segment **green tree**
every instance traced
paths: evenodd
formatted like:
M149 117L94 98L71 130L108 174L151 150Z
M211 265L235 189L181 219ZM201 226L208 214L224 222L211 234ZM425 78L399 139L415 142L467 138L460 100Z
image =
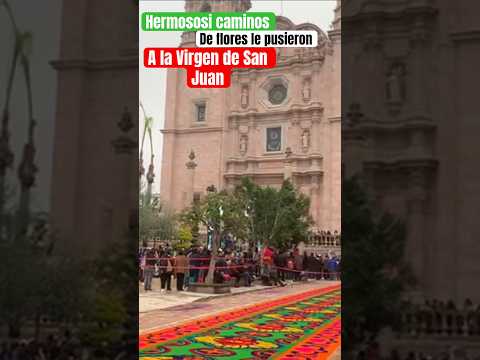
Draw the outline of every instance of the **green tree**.
M400 297L405 287L411 279L410 272L403 259L405 240L405 227L403 223L388 214L374 214L366 193L362 188L360 182L356 177L343 181L342 188L342 325L344 342L346 351L351 350L371 336L375 336L384 327L395 323L400 303Z
M64 256L54 254L55 237L46 230L45 214L34 214L30 218L29 231L23 235L14 237L12 233L0 240L0 260L2 267L0 274L0 318L9 330L9 336L14 337L20 336L22 327L27 322L33 321L36 339L42 331L41 316L59 322L65 325L72 325L79 319L78 315L85 310L88 286L85 267L80 261ZM11 219L15 217L6 215L4 219Z
M311 216L309 215L310 199L305 195L298 192L290 181L284 181L280 189L276 189L271 187L262 187L253 183L251 179L245 177L236 189L239 198L243 199L246 208L246 212L248 219L248 232L252 245L259 243L276 247L282 249L290 248L307 238L309 229L313 223Z
M178 235L177 220L174 213L167 205L160 202L153 202L149 204L143 201L140 201L139 212L139 240L141 244L145 243L153 238L158 238L162 240L172 240L176 239Z
M192 244L193 239L193 235L191 230L190 227L184 224L179 227L178 232L178 241L175 245L176 248L180 250L185 250L189 248Z
M138 277L138 262L135 255L137 250L136 239L138 228L131 229L128 239L122 239L114 246L108 245L90 265L91 289L88 308L85 314L85 320L82 324L80 333L83 341L96 348L107 346L112 349L122 343L122 339L138 336L137 330L134 325L138 319L138 283L131 279Z
M236 238L243 239L246 233L247 223L247 218L245 215L245 204L242 198L233 193L225 191L219 192L210 192L201 200L192 204L191 208L187 209L181 216L183 223L189 226L195 226L195 224L202 224L205 228L209 228L213 229L212 256L207 277L205 281L209 284L213 284L213 279L215 264L215 258L217 257L220 244L220 239L227 234L233 234Z

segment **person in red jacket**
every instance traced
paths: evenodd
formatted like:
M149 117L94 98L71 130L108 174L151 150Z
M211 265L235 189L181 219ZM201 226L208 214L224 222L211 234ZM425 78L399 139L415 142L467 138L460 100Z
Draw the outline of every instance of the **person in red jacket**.
M273 257L274 251L268 246L264 248L262 254L262 261L264 265L271 266L273 265Z

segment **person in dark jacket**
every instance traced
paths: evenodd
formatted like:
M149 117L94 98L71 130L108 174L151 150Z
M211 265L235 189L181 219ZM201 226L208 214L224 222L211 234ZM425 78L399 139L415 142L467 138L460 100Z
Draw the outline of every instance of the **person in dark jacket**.
M295 249L294 254L293 252L295 266L294 279L297 281L301 280L301 277L304 270L303 263L303 258L298 249Z
M270 270L270 281L272 281L274 285L286 286L284 282L279 278L277 269L279 268L281 264L279 255L277 251L273 251L273 265L274 265Z
M199 269L197 268L201 266L201 259L200 261L201 255L198 250L199 249L195 248L191 251L189 265L191 266L190 273L191 280L190 282L194 283L198 282L199 273Z
M310 256L308 257L306 262L307 266L307 270L309 273L309 278L314 279L315 279L315 273L317 270L317 262L315 257L313 253L310 253Z
M172 258L171 257L170 253L166 252L163 252L163 253L160 257L159 265L160 269L161 291L165 291L165 286L167 291L171 291L171 279L174 268L174 263Z
M229 280L230 276L228 270L228 265L223 255L224 254L220 252L215 263L214 279L214 283L218 283L219 284L224 283L228 278Z
M285 281L287 277L287 267L288 253L287 251L283 251L280 255L279 253L278 264L278 274L281 281Z

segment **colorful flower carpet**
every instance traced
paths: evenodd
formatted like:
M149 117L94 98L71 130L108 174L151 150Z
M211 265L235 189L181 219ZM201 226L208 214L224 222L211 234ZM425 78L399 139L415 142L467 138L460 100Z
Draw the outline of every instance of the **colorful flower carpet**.
M140 336L139 359L160 360L251 359L291 359L300 360L327 359L340 347L341 314L341 293L340 286L331 286L260 303L240 309L226 312L188 322L177 326L159 330Z

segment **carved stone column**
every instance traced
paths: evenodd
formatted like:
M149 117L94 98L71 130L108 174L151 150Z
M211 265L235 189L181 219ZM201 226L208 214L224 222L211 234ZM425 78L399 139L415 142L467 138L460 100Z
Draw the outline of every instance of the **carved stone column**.
M231 100L231 110L235 112L241 110L241 105L239 101L239 97L241 93L241 85L239 79L239 75L238 71L232 71L231 78L230 96Z
M368 69L371 82L376 83L377 89L383 90L375 96L371 96L364 100L368 102L363 104L368 108L375 110L384 108L384 93L383 91L384 75L382 71L379 70L383 68L383 63L384 55L382 51L382 41L379 34L377 22L369 21L365 32L364 45L365 55L368 59ZM379 114L371 114L376 117L382 116Z
M411 107L411 115L421 116L422 115L426 115L427 104L425 95L428 90L425 83L426 61L426 53L425 48L427 41L427 33L425 27L425 22L422 18L418 18L412 27L410 40L411 52L411 72L409 84L406 95Z
M410 156L414 158L424 158L427 154L426 155L425 143L426 139L425 138L425 134L423 129L415 129L411 131L410 136L410 146L409 153L410 151Z
M303 104L302 95L302 79L300 75L300 68L296 65L293 69L293 73L295 81L294 80L291 86L292 87L291 92L293 100L292 106L300 106Z
M319 230L321 226L325 224L320 224L319 203L320 204L319 194L320 186L320 175L312 175L311 178L310 190L311 208L311 215L315 222L315 225Z
M419 289L423 289L425 270L428 265L427 242L429 239L425 238L424 226L425 222L425 209L427 197L426 184L426 170L421 168L411 169L408 175L409 191L407 229L407 243L406 252L407 260L411 264L413 272L417 279Z
M256 95L257 90L256 81L257 83L257 78L255 72L251 72L249 80L250 80L249 89L249 100L248 109L251 110L256 110L256 106L257 94Z

